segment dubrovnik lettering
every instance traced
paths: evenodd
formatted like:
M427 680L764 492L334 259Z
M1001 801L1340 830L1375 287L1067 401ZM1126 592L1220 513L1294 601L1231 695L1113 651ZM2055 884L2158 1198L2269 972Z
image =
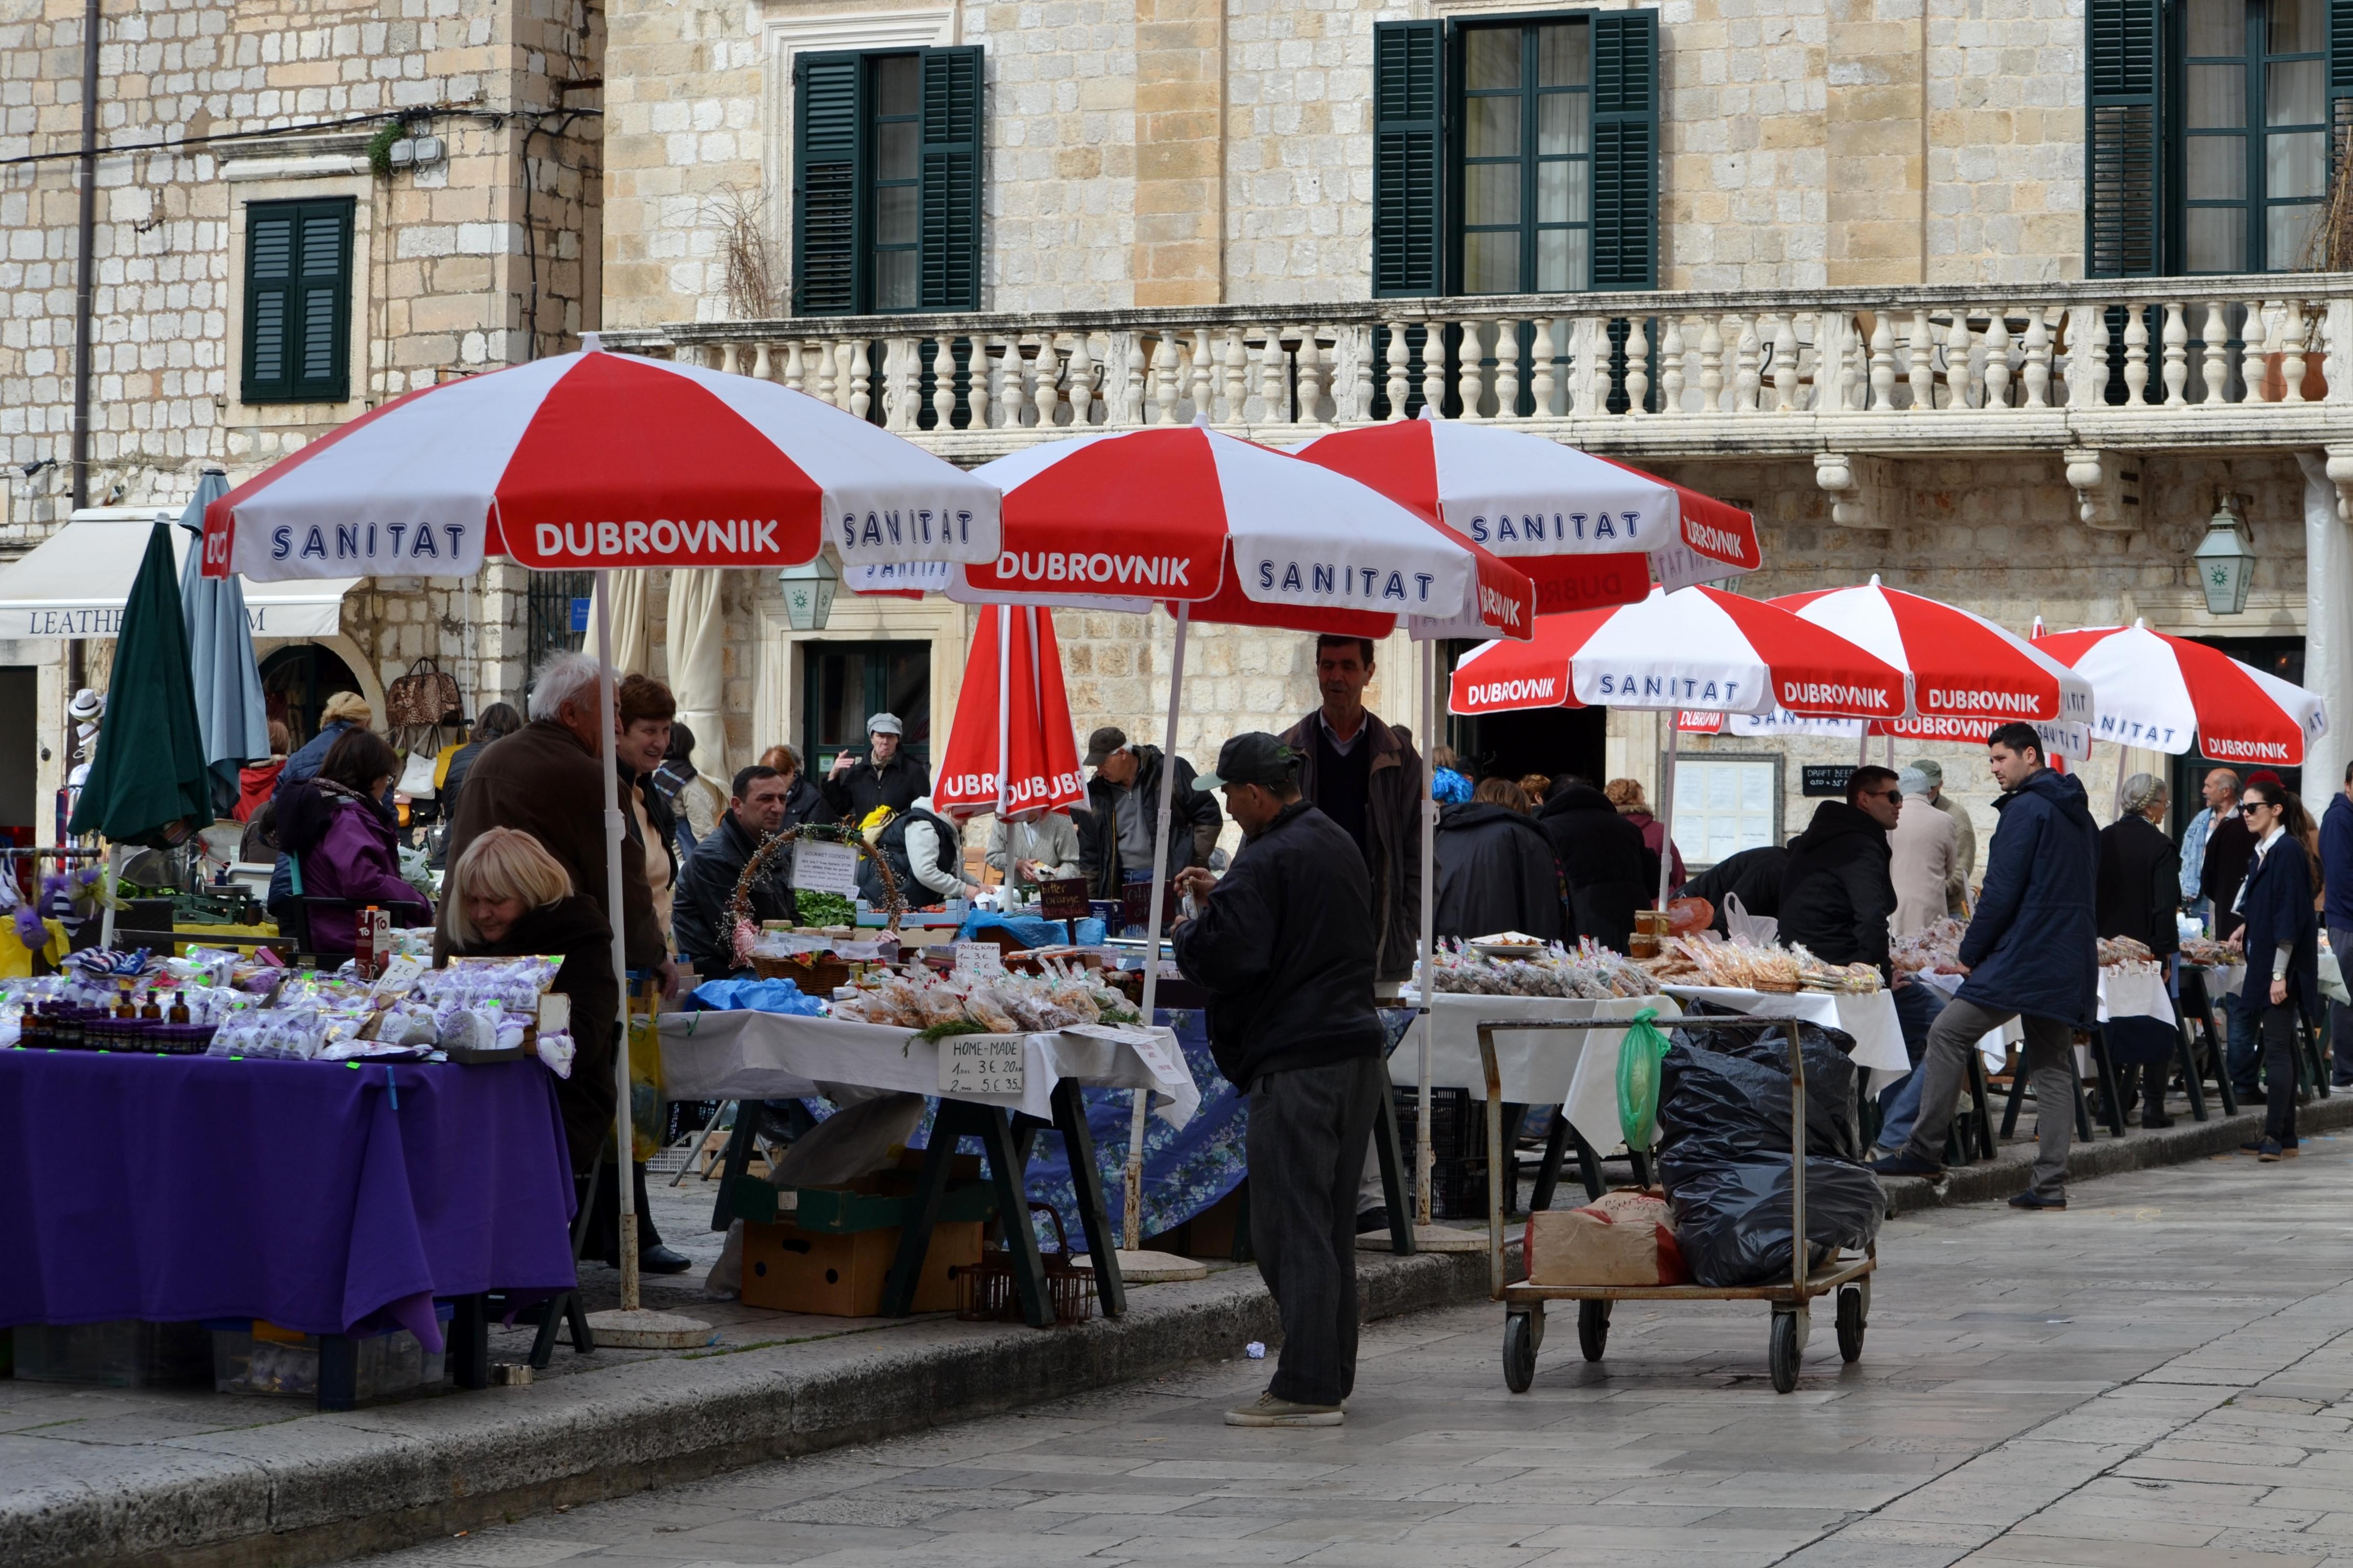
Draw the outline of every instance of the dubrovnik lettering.
M1741 702L1742 682L1718 678L1682 677L1601 672L1595 679L1595 694L1601 699L1640 700L1648 707L1688 703L1704 709L1736 710Z
M1920 692L1923 710L1950 713L1984 713L2027 719L2038 717L2043 700L2035 693L2021 691L2001 691L1979 689L1944 689L1929 687Z
M1847 713L1877 714L1893 710L1896 706L1892 694L1883 689L1843 683L1784 680L1780 686L1780 700L1783 705L1799 705L1819 709L1835 709Z
M1193 586L1189 574L1196 564L1192 557L1113 555L1105 552L1003 552L995 563L994 573L998 581L1061 582L1163 587Z
M1315 563L1286 562L1280 565L1272 560L1261 559L1256 565L1261 590L1324 598L1359 599L1377 605L1386 603L1429 604L1433 575ZM1410 595L1407 585L1409 578L1414 586Z
M1529 702L1548 702L1555 700L1558 685L1556 678L1519 679L1472 685L1467 689L1466 702L1473 707Z
M892 509L858 513L851 510L841 514L839 544L845 554L854 554L861 551L939 542L968 543L973 513L968 510Z
M585 523L538 523L533 531L537 551L542 559L565 555L580 558L627 559L633 556L659 560L681 554L780 554L779 520L659 520L649 523L641 520Z
M1522 603L1517 597L1482 584L1479 588L1480 607L1482 620L1504 628L1517 629L1522 624Z
M1717 528L1688 517L1683 520L1683 539L1694 550L1723 562L1742 564L1759 563L1750 560L1742 537L1731 530Z
M2200 736L2200 748L2205 755L2220 760L2242 761L2257 761L2293 765L2294 760L2284 741L2243 740L2209 735Z
M270 532L270 558L276 562L289 559L371 562L392 560L408 563L460 559L470 526L465 524L370 523L347 525L276 526ZM446 551L437 533L446 538Z
M1008 810L1019 810L1031 804L1041 805L1058 794L1066 800L1085 795L1085 781L1077 772L1066 772L1050 781L1042 775L1033 774L1013 780L1007 794ZM997 792L997 776L992 772L966 772L950 774L941 779L934 793L937 799L955 802L995 801Z
M1470 536L1480 544L1505 544L1609 542L1622 544L1638 543L1641 531L1641 513L1634 511L1614 513L1606 511L1592 513L1515 514L1475 515L1469 521Z

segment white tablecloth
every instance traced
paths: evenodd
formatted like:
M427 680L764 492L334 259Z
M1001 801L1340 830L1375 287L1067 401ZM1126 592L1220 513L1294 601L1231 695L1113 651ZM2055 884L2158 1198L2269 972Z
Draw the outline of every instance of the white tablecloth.
M2349 992L2343 979L2337 955L2324 950L2319 955L2317 981L2324 1000L2341 1004L2353 1005L2353 992ZM2244 987L2245 965L2239 964L2207 970L2207 987L2210 997L2218 1004L2224 994L2237 994Z
M673 1100L789 1098L818 1094L820 1081L930 1095L939 1092L938 1047L906 1029L827 1018L741 1010L666 1014L659 1019L665 1096ZM1185 1126L1198 1107L1201 1096L1172 1032L1161 1027L1160 1035L1176 1076L1163 1079L1130 1046L1066 1033L1028 1035L1024 1039L1025 1085L1020 1096L976 1096L973 1099L1048 1119L1053 1088L1065 1078L1090 1087L1153 1089L1155 1113L1174 1127Z
M2171 1024L2176 1017L2163 972L2126 972L2103 966L2099 972L2097 1016L2102 1023L2113 1018L2146 1016ZM2023 1039L2022 1024L2014 1016L2007 1024L1979 1038L1979 1054L1990 1068L1999 1068L2006 1064L2010 1047ZM1968 978L1964 975L1924 971L1914 976L1916 982L1926 983L1950 998ZM2086 1053L2078 1050L2079 1065L2086 1059Z
M1622 1028L1498 1031L1494 1037L1503 1096L1505 1102L1564 1106L1570 1123L1591 1146L1608 1151L1622 1142L1617 1110L1616 1074ZM1433 1087L1461 1088L1482 1100L1486 1091L1476 1032L1479 1022L1502 1019L1560 1022L1632 1018L1647 1007L1655 1010L1662 1025L1682 1015L1672 998L1660 995L1599 1000L1439 994L1429 1016ZM1421 1064L1416 1034L1409 1034L1389 1058L1393 1083L1418 1088Z
M1859 994L1803 991L1788 994L1732 988L1670 986L1670 994L1683 1000L1713 1004L1755 1016L1791 1017L1847 1033L1857 1042L1850 1058L1858 1067L1899 1075L1912 1070L1891 992Z

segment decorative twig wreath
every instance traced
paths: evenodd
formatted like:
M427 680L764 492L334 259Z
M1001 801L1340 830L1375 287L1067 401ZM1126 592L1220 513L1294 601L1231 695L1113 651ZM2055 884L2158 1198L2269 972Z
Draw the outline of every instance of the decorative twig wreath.
M805 824L766 836L744 865L729 900L728 920L737 962L750 963L750 947L757 939L757 930L751 918L750 893L753 885L766 870L772 858L801 839L847 844L866 856L875 868L886 892L888 921L884 930L895 933L908 907L887 858L866 846L856 829L846 825Z

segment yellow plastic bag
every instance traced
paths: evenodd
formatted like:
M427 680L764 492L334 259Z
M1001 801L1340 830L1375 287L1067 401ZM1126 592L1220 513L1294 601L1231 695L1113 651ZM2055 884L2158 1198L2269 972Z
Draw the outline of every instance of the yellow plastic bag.
M631 1001L628 1026L628 1052L633 1161L644 1163L663 1147L667 1119L658 1028L659 990L648 989Z

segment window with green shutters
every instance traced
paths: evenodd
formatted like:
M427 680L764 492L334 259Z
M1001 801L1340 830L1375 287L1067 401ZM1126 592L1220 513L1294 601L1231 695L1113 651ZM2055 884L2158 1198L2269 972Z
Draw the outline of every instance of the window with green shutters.
M2353 138L2353 0L2090 0L2088 14L2087 273L2094 277L2295 270L2310 264L2314 231L2326 205L2333 153Z
M802 55L794 66L793 304L797 315L859 314L978 309L982 146L983 58L977 47Z
M240 396L247 403L345 401L350 395L349 343L353 277L353 198L248 204L246 213L244 325Z
M1490 20L1376 25L1374 279L1375 295L1487 294L1648 289L1657 284L1658 13L1567 12Z

